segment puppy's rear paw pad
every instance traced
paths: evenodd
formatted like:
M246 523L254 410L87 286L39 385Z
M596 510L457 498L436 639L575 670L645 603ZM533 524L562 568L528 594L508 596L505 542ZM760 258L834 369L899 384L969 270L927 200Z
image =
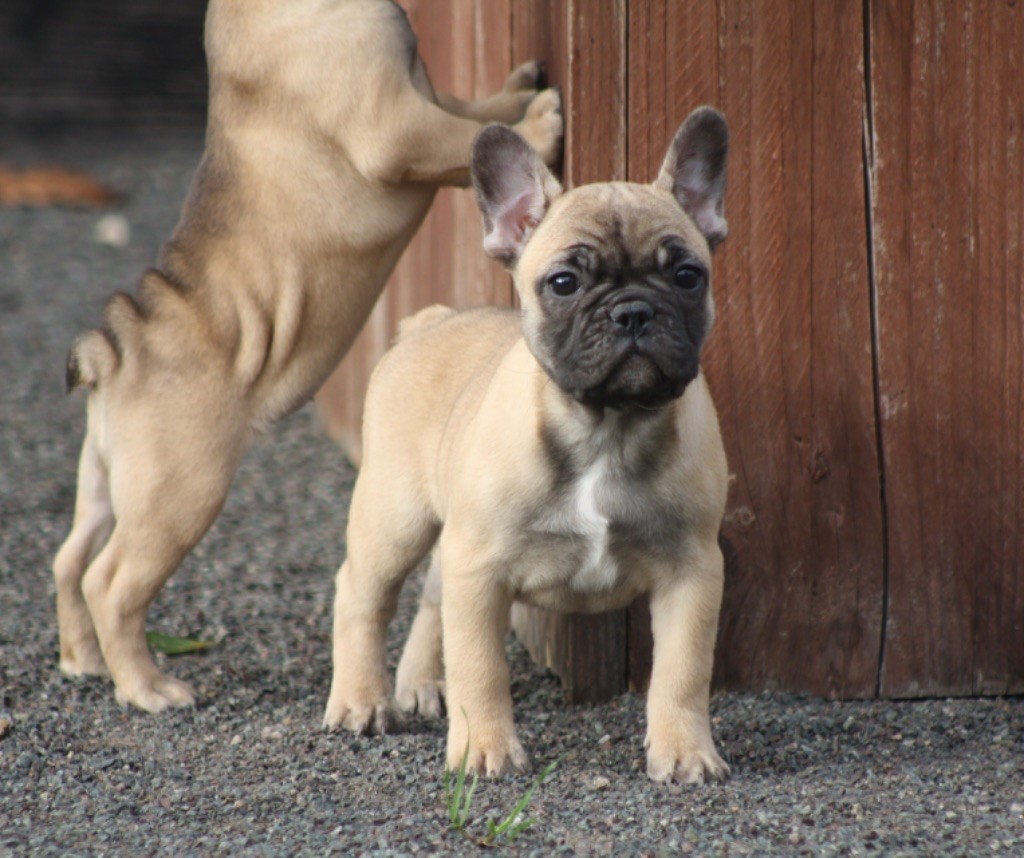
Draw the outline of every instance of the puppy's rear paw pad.
M342 729L363 735L383 735L394 731L401 725L398 714L390 703L381 701L375 704L329 704L323 723L325 729L332 732Z
M405 685L399 685L396 690L396 701L399 708L404 714L417 714L430 719L440 719L444 713L444 682L437 680L427 680L415 684Z
M680 783L701 784L713 781L724 782L729 778L730 768L713 749L709 750L697 750L679 753L671 752L649 752L647 758L647 772L649 777L656 782L667 782L673 780Z

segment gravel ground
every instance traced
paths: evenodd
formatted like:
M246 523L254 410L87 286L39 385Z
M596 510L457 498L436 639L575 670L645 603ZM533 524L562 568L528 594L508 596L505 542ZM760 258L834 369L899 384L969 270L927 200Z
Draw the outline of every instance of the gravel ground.
M0 210L0 796L0 854L355 854L472 853L478 848L447 828L442 802L442 725L414 720L403 734L372 739L323 735L318 726L330 678L329 631L333 573L344 555L343 530L353 474L304 409L275 428L246 459L219 523L155 602L149 628L222 641L205 655L174 658L169 669L196 684L200 702L195 710L154 717L120 709L104 680L70 681L59 676L51 559L70 524L77 452L83 429L83 399L63 395L63 360L74 333L98 320L103 299L113 290L130 288L173 225L201 144L198 133L6 142L0 162L56 161L89 169L127 194L118 210L132 227L129 244L118 249L94 241L97 211ZM712 702L716 736L735 773L729 784L695 788L652 786L642 772L643 700L628 695L603 706L566 707L556 681L509 641L518 724L536 766L561 759L559 770L536 793L528 814L537 822L510 850L526 854L976 854L993 851L1024 854L1024 699L838 703L784 694L720 694ZM481 783L474 799L477 824L512 805L530 778ZM404 600L394 630L393 664L414 603L414 585Z

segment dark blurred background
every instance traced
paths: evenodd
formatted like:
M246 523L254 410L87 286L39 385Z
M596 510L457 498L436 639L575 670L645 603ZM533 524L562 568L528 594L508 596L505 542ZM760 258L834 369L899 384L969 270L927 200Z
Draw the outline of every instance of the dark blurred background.
M109 127L158 128L164 126L203 125L206 107L206 75L202 36L206 0L0 0L0 144L8 133L44 134L73 127Z

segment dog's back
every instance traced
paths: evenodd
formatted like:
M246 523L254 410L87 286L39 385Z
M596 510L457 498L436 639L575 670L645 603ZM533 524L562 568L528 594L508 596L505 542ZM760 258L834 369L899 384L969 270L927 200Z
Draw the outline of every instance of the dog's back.
M372 431L364 431L364 462L368 465L378 449L393 449L390 439L381 436L393 430L401 436L403 426L437 427L437 419L428 419L428 415L476 407L500 362L521 336L519 315L516 311L490 307L458 312L450 308L434 305L403 321L396 342L379 362L372 375L366 397L364 427L372 427ZM416 449L436 454L442 439L418 437ZM434 466L425 459L419 464L428 469Z
M262 0L212 0L207 14L206 43L210 76L210 116L205 149L174 232L162 248L156 266L143 276L136 295L116 294L107 305L102 328L81 335L68 354L67 386L104 387L126 362L148 361L175 368L178 356L202 351L221 364L234 389L261 406L253 421L263 425L301 403L337 362L368 312L379 289L431 203L434 187L387 186L364 174L355 151L375 147L356 137L374 126L363 114L387 94L373 89L408 85L409 66L416 59L416 40L400 7L387 0L301 0L283 5ZM184 376L188 368L179 362L175 371ZM374 72L354 76L353 67Z

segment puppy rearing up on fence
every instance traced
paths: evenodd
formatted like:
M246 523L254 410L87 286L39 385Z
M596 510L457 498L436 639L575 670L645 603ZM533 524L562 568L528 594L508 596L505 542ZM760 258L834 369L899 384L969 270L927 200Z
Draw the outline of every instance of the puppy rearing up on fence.
M211 0L206 22L210 101L206 148L177 228L134 295L116 294L105 309L102 327L79 336L68 357L68 387L88 387L88 426L82 449L73 528L55 559L61 670L70 675L110 673L119 701L153 712L194 703L191 687L159 672L147 648L144 623L150 603L220 512L240 459L260 430L307 401L339 361L365 320L394 265L424 217L439 185L467 185L471 142L485 121L511 122L549 164L558 153L563 128L558 93L538 90L539 65L531 62L513 71L501 93L474 103L434 93L404 12L389 0L291 0Z

